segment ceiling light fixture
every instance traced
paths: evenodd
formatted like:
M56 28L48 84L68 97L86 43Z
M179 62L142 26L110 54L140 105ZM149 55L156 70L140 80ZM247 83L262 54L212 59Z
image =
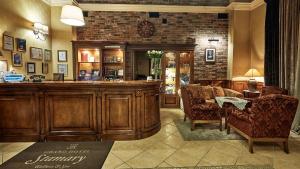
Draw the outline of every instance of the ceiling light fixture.
M66 5L62 7L62 10L60 20L62 22L65 24L73 26L83 26L85 25L84 16L83 18L83 13L82 9L78 7L78 3L74 0L72 1L74 5Z

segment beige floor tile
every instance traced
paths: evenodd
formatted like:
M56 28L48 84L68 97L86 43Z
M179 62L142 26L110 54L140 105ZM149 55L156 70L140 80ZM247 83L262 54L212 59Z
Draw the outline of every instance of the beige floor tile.
M174 153L166 160L165 161L169 164L176 167L185 167L196 166L197 164L200 160L209 150L212 147L213 143L214 142L208 142L208 144L203 144L201 145L199 144L195 141L189 141L191 142L187 142Z
M209 161L204 160L200 160L198 164L196 165L199 166L214 166L214 164Z
M298 159L298 163L294 164L296 163L291 163L290 161L284 160L274 160L274 166L273 164L274 169L298 169L300 168L299 165L299 161Z
M20 151L15 151L17 152L9 152L3 153L2 159L4 160L2 161L3 163L10 159L16 155L20 153Z
M161 165L160 163L158 167L174 167L169 164L165 162L162 162Z
M152 146L152 145L156 143L156 140L151 137L149 138L147 138L139 140L133 141L135 145L139 147L139 148L143 150L148 148Z
M172 147L162 143L158 143L154 145L152 146L154 147L151 147L145 151L151 153L152 155L157 157L163 160L164 160L176 151L176 149L172 148Z
M122 165L124 162L117 157L112 153L108 153L110 154L108 155L106 160L105 161L104 166L103 164L102 169L112 169L117 168L117 167Z
M216 147L214 147L201 159L200 164L202 163L201 161L203 160L207 162L209 162L214 165L234 165L236 162L239 156L238 154L234 154L235 151L231 151L231 153L225 151Z
M9 152L20 152L27 148L33 144L35 143L33 142L19 142L15 143L11 143L7 145L2 148L2 152L6 153Z
M236 164L237 165L254 165L252 164L259 165L273 165L273 158L261 155L256 154L252 154L248 153L243 155L239 157L238 158Z
M120 166L115 168L118 169L130 169L133 168L128 165L129 164L124 163Z
M232 154L234 154L236 156L243 155L241 154L247 150L248 149L242 149L237 145L239 144L228 144L228 143L224 141L225 142L221 141L219 141L215 143L214 146L215 149L213 150L217 150L223 153L231 155Z
M178 136L182 138L183 140L183 138L180 132L178 131L175 132L171 134L177 136Z
M161 128L161 130L171 134L175 132L178 132L178 130L176 126L169 124L165 125L165 126Z
M183 137L176 135L171 135L162 141L164 142L164 143L174 148L179 148L185 144L187 143L181 138Z
M180 149L181 150L178 150L174 153L168 158L165 161L169 164L175 167L183 167L196 166L200 159L201 159L201 155L200 157L197 155L189 153Z
M132 144L128 141L124 142L120 141L119 142L115 142L112 148L111 152L124 162L127 161L135 156L139 154L143 151L141 148L134 144Z
M162 163L164 159L162 159L159 157L154 155L149 152L144 152L142 153L130 160L126 162L130 167L135 168L153 168L157 166L161 163Z

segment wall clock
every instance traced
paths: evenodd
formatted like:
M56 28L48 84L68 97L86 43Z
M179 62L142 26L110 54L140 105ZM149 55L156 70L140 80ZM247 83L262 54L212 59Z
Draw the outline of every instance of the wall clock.
M145 38L149 38L149 37L153 36L154 32L155 32L155 28L154 24L148 21L144 20L144 21L139 22L137 27L137 31L140 36Z

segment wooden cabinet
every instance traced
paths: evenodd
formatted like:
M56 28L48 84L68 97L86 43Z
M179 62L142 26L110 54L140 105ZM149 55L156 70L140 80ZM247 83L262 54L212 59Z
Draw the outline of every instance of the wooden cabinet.
M118 140L141 139L152 135L159 131L160 125L159 92L161 81L120 81L116 83L111 81L80 82L64 81L66 82L20 83L11 84L9 83L0 83L0 141L36 141L53 140L57 141L62 140L85 140L92 141L103 139Z
M14 141L40 140L40 126L39 103L39 99L38 93L33 92L13 91L9 91L11 92L0 93L0 107L1 111L0 116L1 121L0 126L0 141L6 141L6 139Z
M152 105L159 105L159 95L158 93L154 91L150 91L150 92L145 93L144 98L145 99L144 103L143 119L142 121L144 122L143 126L143 130L152 130L154 127L155 129L160 122L160 120L159 107Z
M87 80L91 80L95 81L95 80L118 79L125 79L125 53L126 43L120 42L114 42L92 41L73 41L73 45L74 63L73 62L74 70L74 79L82 81Z
M103 134L105 138L105 135L117 134L124 135L134 135L135 125L135 121L136 117L134 109L135 102L134 93L126 92L122 92L114 93L110 92L108 93L104 92L102 96L103 97L102 118L103 119L102 124Z
M45 120L46 132L46 140L56 139L58 135L67 135L67 138L78 137L83 136L91 140L95 140L98 133L97 129L96 114L96 92L89 92L67 91L69 92L61 91L51 91L46 93L46 104L45 108L46 114Z
M166 51L162 59L162 63L163 67L162 69L163 89L164 93L162 95L162 107L173 108L178 108L179 106L179 99L178 92L179 88L183 85L186 85L190 83L193 83L193 76L194 56L193 51Z

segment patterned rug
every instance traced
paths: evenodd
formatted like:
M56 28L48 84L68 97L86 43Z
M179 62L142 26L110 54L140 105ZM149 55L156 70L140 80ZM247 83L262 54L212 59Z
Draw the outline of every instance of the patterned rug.
M275 169L272 166L268 165L261 165L263 166L255 165L236 165L232 166L209 166L193 167L164 167L160 169Z
M191 124L189 120L184 121L181 119L176 119L178 120L174 120L174 122L184 140L186 141L203 140L243 140L244 138L238 134L231 130L231 134L227 135L226 131L223 125L223 131L220 131L219 129L219 125L217 124L198 124L196 125L196 129L193 131L191 131Z

